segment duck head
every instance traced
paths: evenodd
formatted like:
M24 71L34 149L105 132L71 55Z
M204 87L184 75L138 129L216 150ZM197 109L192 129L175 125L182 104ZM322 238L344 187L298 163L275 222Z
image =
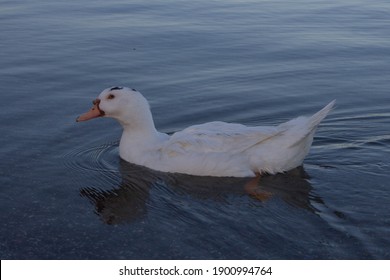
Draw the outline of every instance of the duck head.
M119 121L124 126L131 126L144 125L147 123L153 122L148 102L142 95L141 93L136 90L125 87L112 87L104 90L99 94L98 98L93 101L93 107L87 112L79 116L76 120L77 122L86 121L94 118L103 117L110 117Z

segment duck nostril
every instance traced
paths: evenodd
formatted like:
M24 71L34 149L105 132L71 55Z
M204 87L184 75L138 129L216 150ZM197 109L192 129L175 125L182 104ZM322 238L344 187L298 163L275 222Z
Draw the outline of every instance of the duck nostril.
M100 99L96 99L93 101L93 105L99 105L100 103Z

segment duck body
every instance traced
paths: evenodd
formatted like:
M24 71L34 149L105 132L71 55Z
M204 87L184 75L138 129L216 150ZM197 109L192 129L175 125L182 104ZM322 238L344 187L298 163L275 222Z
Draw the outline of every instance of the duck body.
M316 128L333 107L335 102L333 101L311 117L299 117L276 126L259 126L251 127L239 124L216 121L192 126L171 135L159 132L155 128L148 102L138 91L127 88L113 87L103 91L94 102L94 107L88 112L80 116L76 121L83 121L102 116L116 118L123 127L123 133L120 141L119 150L120 157L126 161L164 172L171 172L202 176L247 177L253 177L259 174L274 174L290 170L301 165L311 146Z

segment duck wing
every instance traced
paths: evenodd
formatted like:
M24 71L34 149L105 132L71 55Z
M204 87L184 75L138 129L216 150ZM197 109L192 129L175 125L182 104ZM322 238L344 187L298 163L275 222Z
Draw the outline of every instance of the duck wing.
M266 126L260 127L250 127L243 125L216 121L198 125L191 126L179 132L173 134L169 140L161 148L161 152L172 155L188 153L227 153L231 154L240 153L254 146L271 139L283 133L285 129L277 127Z

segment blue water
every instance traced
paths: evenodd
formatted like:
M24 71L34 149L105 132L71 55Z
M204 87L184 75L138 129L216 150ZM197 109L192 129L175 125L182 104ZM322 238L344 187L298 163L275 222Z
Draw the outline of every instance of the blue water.
M390 2L377 0L217 1L147 1L103 0L55 1L44 0L28 1L13 0L0 3L0 90L1 94L0 127L0 259L390 259L390 236L390 174L390 93ZM75 124L75 118L90 107L90 103L104 88L117 85L134 87L143 93L150 102L157 128L164 132L174 132L193 124L216 120L254 125L274 125L300 115L312 114L333 99L337 99L337 107L320 126L311 151L302 168L286 174L265 177L256 183L249 179L211 178L159 173L121 161L118 156L118 142L121 132L119 124L109 118ZM248 184L255 187L256 194L247 191Z

